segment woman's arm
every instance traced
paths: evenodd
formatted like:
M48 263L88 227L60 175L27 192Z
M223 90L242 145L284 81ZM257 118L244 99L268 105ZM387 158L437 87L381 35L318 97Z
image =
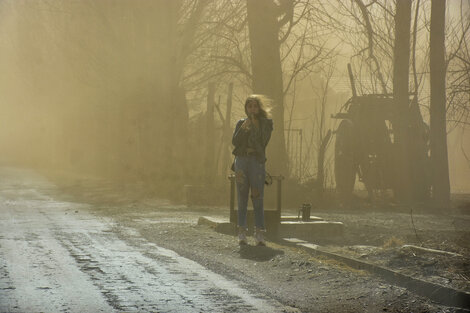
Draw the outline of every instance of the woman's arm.
M239 120L236 125L234 133L232 139L232 144L235 146L239 146L246 142L248 134L248 130L247 132L242 126L242 124L246 121L242 120Z
M265 119L263 125L264 123L263 128L261 133L262 137L262 141L265 149L270 140L273 129L273 121L270 119Z

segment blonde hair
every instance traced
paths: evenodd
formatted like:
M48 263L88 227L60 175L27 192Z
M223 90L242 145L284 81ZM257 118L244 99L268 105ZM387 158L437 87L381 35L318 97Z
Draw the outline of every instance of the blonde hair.
M271 104L272 100L265 96L266 95L253 94L249 96L248 96L245 102L244 109L245 107L245 112L248 116L247 109L247 104L252 101L256 102L259 108L259 112L258 115L263 117L265 118L269 118L270 116L271 108Z

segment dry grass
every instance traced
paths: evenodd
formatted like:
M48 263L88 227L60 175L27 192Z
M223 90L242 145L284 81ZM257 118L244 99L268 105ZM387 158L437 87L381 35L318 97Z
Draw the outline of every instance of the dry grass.
M392 236L392 237L385 241L383 245L383 248L390 248L402 246L406 243L405 242L399 238Z

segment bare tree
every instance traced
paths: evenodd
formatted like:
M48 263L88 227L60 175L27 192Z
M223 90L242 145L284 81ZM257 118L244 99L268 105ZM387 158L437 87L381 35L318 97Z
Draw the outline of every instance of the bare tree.
M320 86L321 88L319 94L320 106L318 111L317 111L315 123L317 125L316 129L317 135L317 186L318 196L320 200L324 197L323 196L325 185L325 160L326 150L329 144L332 134L331 128L327 128L326 108L328 103L328 96L331 91L330 88L331 81L335 68L335 63L331 62L324 70L323 80Z
M363 20L363 24L367 38L368 43L367 48L368 53L367 60L371 61L369 64L371 72L375 72L378 79L381 85L383 93L387 93L387 86L382 74L381 66L374 52L374 49L376 45L374 38L374 31L370 19L370 14L367 7L375 4L373 2L366 6L362 0L354 0L357 5L360 9L362 16Z
M445 10L446 4L445 0L432 0L431 11L430 45L431 99L430 113L431 121L431 131L430 135L431 151L431 160L433 172L432 179L432 196L435 202L446 206L450 200L450 188L447 146L446 115L445 64Z
M279 30L281 26L289 21L292 14L293 6L293 1L282 1L280 7L273 0L247 0L247 12L251 51L252 84L254 93L264 94L271 98L273 107L272 112L274 122L276 126L272 137L269 152L271 157L270 166L271 170L277 174L287 173L287 155L284 136L284 111L283 82L279 35ZM285 15L287 19L278 19L281 14Z
M202 26L196 34L196 48L189 57L190 61L185 70L184 85L192 92L192 96L201 97L201 86L209 80L217 80L218 85L227 84L231 81L235 81L234 98L242 102L247 92L266 93L274 100L275 133L269 148L282 153L270 153L270 165L276 163L275 167L283 173L287 173L286 169L281 169L287 165L286 160L277 162L276 158L282 158L284 146L284 98L289 92L295 79L305 79L315 66L327 59L330 49L324 48L326 40L320 39L319 31L315 29L315 15L317 11L311 2L299 1L283 1L279 3L272 1L264 1L270 10L272 21L271 37L270 42L272 49L267 49L264 43L260 45L259 40L250 41L249 14L246 1L227 1L220 5L221 1L208 4L206 16L203 20ZM268 55L277 49L279 55L278 66L273 66L272 57ZM263 18L259 18L262 27L266 31L267 26ZM265 64L266 73L259 69L261 64ZM275 75L268 74L277 68ZM260 6L262 2L257 1L255 5ZM257 46L264 46L257 52ZM242 111L235 105L234 110ZM268 10L261 13L267 15ZM267 38L262 37L261 41Z
M448 42L447 46L450 51L447 52L446 63L447 80L446 78L447 94L446 117L448 124L448 132L460 126L464 127L469 127L470 111L470 48L468 38L470 31L470 12L465 10L463 0L460 3L460 15L457 20L449 20L446 24L446 38Z
M395 164L397 170L395 187L398 198L404 201L410 201L412 197L411 194L411 165L409 152L409 141L410 135L408 131L411 120L409 106L409 67L410 45L411 7L411 2L407 0L397 0L395 19L395 31L394 64L393 90L395 105L396 117L393 122L393 127L395 134L394 144L398 147L398 152Z
M391 88L390 84L392 76L393 61L394 31L393 23L394 15L394 6L388 1L370 1L368 4L361 0L355 0L350 2L338 1L338 9L334 10L336 18L332 16L329 18L331 26L327 26L335 29L338 37L354 51L351 57L351 62L357 74L357 85L359 92L366 93L388 93Z

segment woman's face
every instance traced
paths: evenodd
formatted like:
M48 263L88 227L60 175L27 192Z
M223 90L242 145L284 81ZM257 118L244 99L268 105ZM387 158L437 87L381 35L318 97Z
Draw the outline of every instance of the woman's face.
M255 115L255 116L258 115L259 111L259 107L257 101L255 100L249 100L246 106L246 111L248 115L248 116Z

